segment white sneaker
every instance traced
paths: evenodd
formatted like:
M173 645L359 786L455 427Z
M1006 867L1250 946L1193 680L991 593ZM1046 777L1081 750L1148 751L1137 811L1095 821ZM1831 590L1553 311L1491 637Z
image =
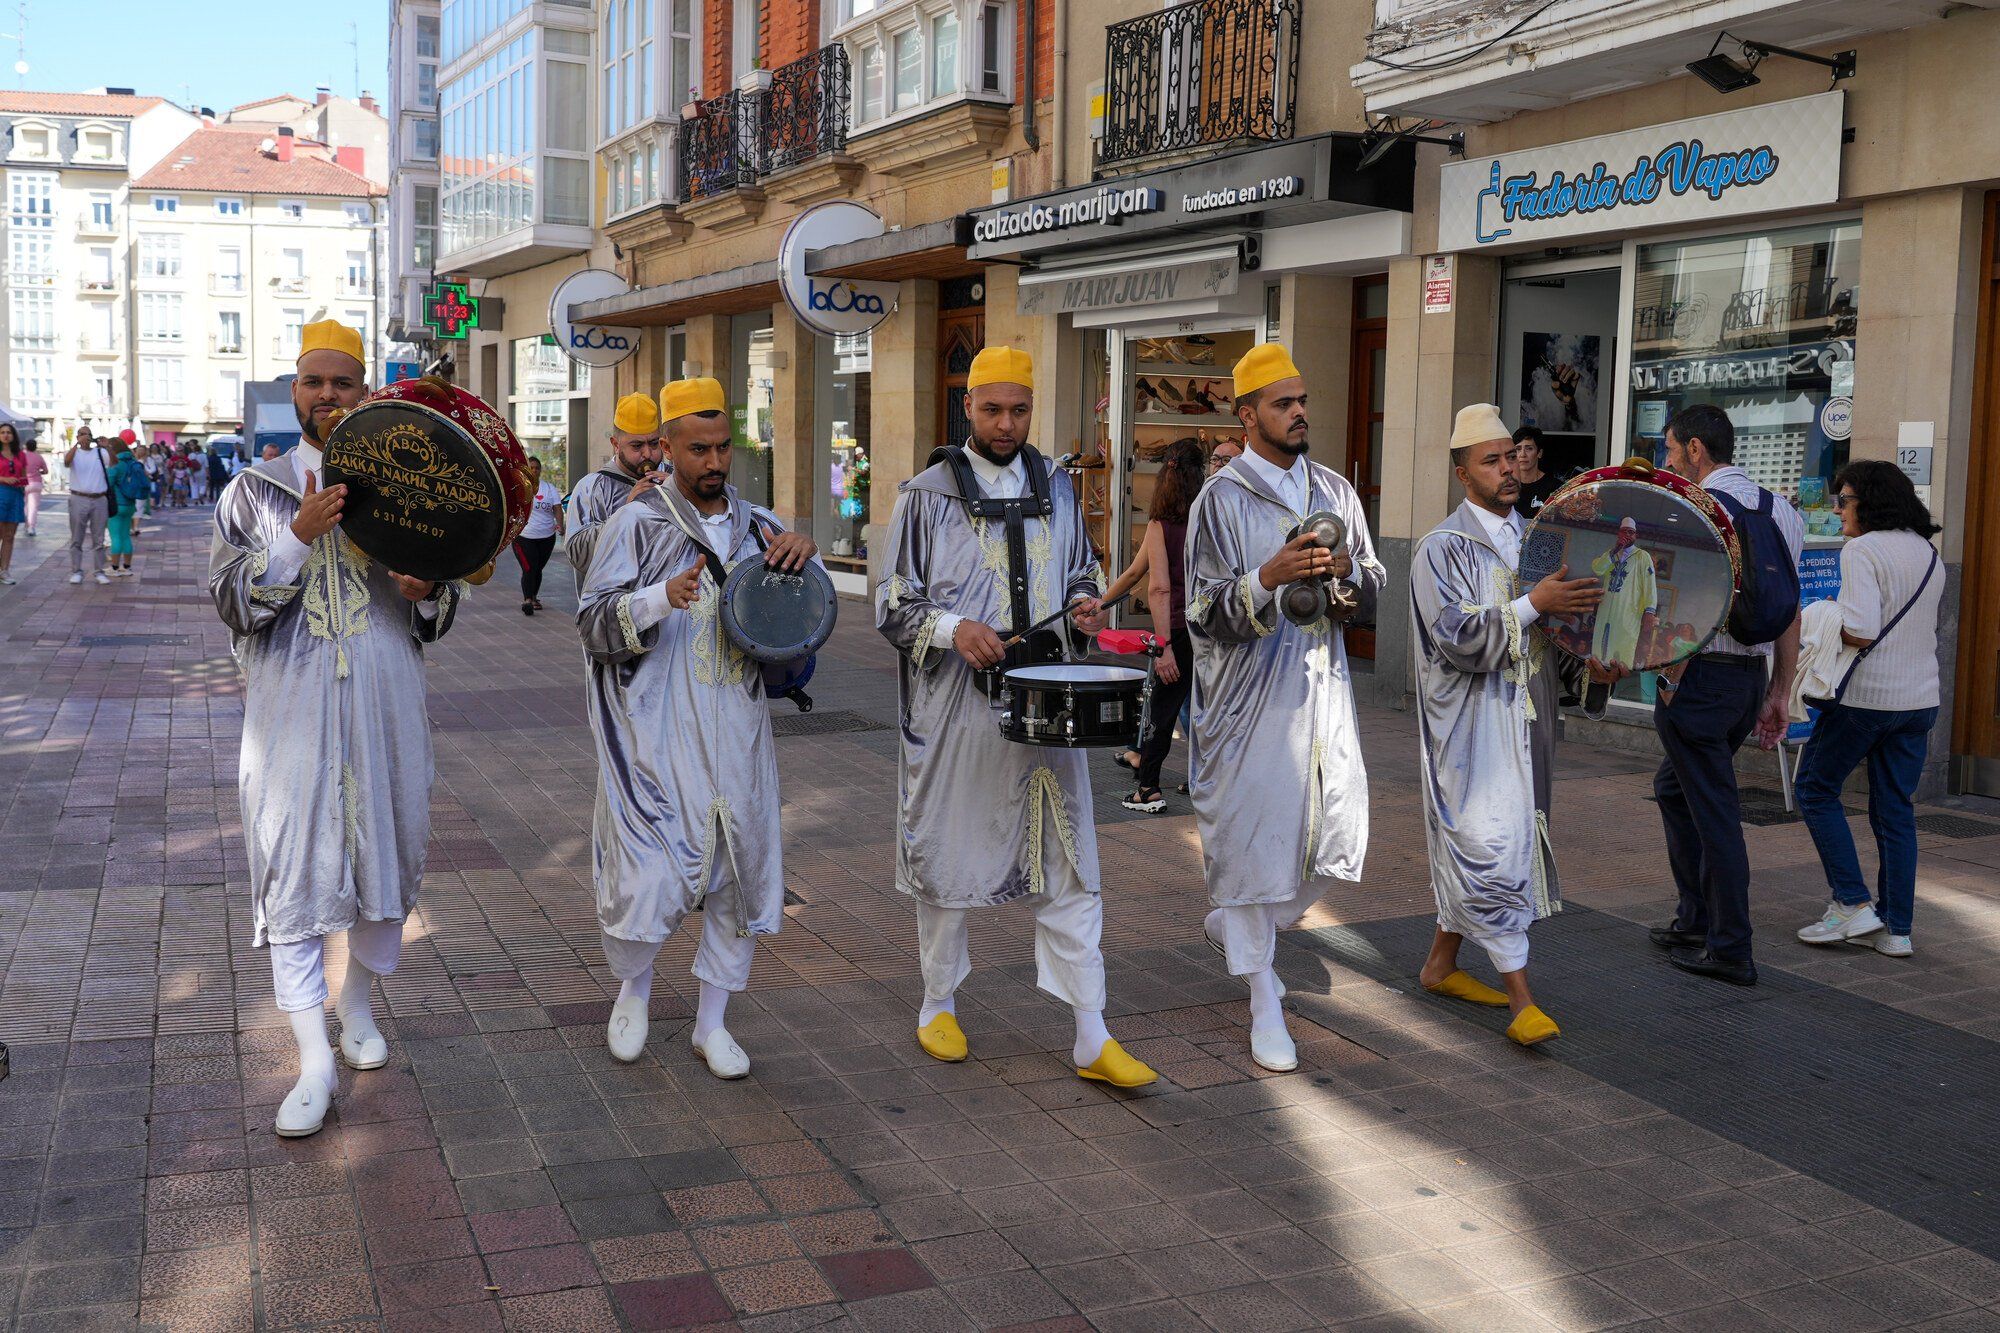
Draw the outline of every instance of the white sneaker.
M68 579L68 583L72 585L79 585L84 581L81 572L73 572Z
M0 585L15 585L17 582L7 571L0 571Z
M1832 901L1822 919L1798 930L1797 937L1800 941L1811 944L1835 944L1883 930L1883 926L1872 905L1865 903L1853 907Z
M1910 935L1895 935L1884 932L1870 941L1877 952L1890 957L1910 957L1914 953Z
M334 1098L334 1092L315 1075L302 1075L280 1106L275 1120L275 1133L281 1137L304 1137L319 1132Z
M98 571L94 576L95 582L101 585L108 585L111 581L110 577L103 571Z
M649 1016L649 1002L646 998L635 997L616 1001L607 1026L607 1044L614 1057L625 1064L635 1062L644 1050L648 1032Z
M738 1079L747 1076L751 1067L748 1056L725 1029L718 1028L710 1034L706 1042L695 1040L692 1045L714 1076L724 1079Z

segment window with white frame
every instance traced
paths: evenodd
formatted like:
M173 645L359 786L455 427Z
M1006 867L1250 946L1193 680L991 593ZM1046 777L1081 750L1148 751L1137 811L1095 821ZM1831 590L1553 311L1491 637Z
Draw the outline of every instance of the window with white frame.
M235 197L217 197L214 202L216 215L221 218L240 218L243 213L243 199Z
M86 313L84 341L87 349L103 351L114 350L117 342L117 311L111 303L99 303L88 308Z
M1012 73L1012 9L1007 0L842 0L838 39L847 47L857 84L851 115L858 128L967 96L998 99L1009 96Z
M146 356L140 358L140 396L143 404L166 405L178 405L183 402L185 393L185 362L179 357Z
M277 206L279 216L281 220L294 222L303 221L306 215L305 203L299 201L280 201Z
M214 291L220 294L241 293L245 290L245 279L243 263L243 248L236 246L224 246L217 250L212 273Z
M436 106L438 65L434 62L420 61L417 66L416 105L427 110Z
M343 311L342 318L343 324L359 333L365 346L371 341L370 330L370 313L365 309L348 309Z
M177 233L144 232L139 236L139 275L143 278L179 278L182 270L182 236Z
M113 268L113 249L108 246L91 246L85 253L81 280L85 291L113 291L116 286Z
M8 171L9 282L49 287L55 281L54 202L57 173L40 171Z
M220 370L217 376L214 416L234 418L241 413L243 400L242 393L243 376L240 370Z
M54 291L45 287L27 288L16 287L9 290L9 338L15 346L54 348L56 339Z
M114 409L114 372L108 369L94 369L91 373L91 407L94 412L107 413Z
M282 355L295 360L302 344L303 330L306 320L304 310L299 308L286 308L281 311L281 332L279 336L278 351Z
M368 255L366 251L349 249L345 253L345 262L343 276L343 290L349 294L362 293L369 291L369 274Z
M439 18L433 15L418 15L415 22L416 42L416 53L417 59L435 61L440 57L439 40Z
M343 205L344 216L349 225L358 226L371 226L374 219L374 210L370 204L349 202Z
M168 215L177 214L179 206L179 200L177 196L163 195L155 195L150 198L153 211L157 214Z
M305 253L303 248L291 247L281 250L278 277L278 285L281 290L300 291L306 287L305 266Z
M15 352L11 358L11 391L15 406L52 408L56 395L56 359L53 355Z
M109 127L95 126L85 126L78 131L76 160L81 162L108 163L117 159L118 133Z
M139 335L142 341L157 342L180 342L183 338L183 297L177 293L148 292L139 294Z
M762 0L733 0L732 29L732 73L735 80L739 80L760 66Z
M415 159L421 161L436 161L438 154L438 122L432 118L421 118L414 122L412 130L412 154Z
M114 196L108 192L92 192L88 197L88 210L87 215L89 223L93 228L106 229L114 227Z
M57 156L54 149L55 137L53 127L31 123L16 123L13 132L13 157L17 159L45 161Z
M412 195L412 267L418 271L427 272L433 267L436 252L438 192L436 186L415 186Z
M233 310L218 311L215 351L222 353L240 353L243 349L243 316L241 311Z
M604 112L603 137L609 138L654 115L655 74L654 69L654 0L608 0L604 10L603 42L605 49L601 95Z

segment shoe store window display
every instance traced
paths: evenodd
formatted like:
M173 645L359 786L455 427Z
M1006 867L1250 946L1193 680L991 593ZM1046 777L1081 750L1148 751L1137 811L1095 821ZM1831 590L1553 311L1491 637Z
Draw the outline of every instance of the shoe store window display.
M1832 691L1815 699L1820 711L1795 779L1796 800L1824 867L1831 898L1823 917L1796 932L1802 942L1818 945L1861 944L1893 957L1911 956L1918 851L1913 794L1922 774L1941 696L1936 621L1946 580L1931 538L1940 530L1908 477L1889 461L1871 460L1850 464L1835 478L1834 501L1847 541L1841 552L1837 628L1829 627L1823 679ZM1868 779L1868 816L1879 854L1876 884L1872 894L1863 873L1840 794L1848 777L1865 763ZM1802 660L1813 666L1815 644L1802 649Z
M254 906L254 943L270 952L276 1004L289 1018L299 1053L299 1078L276 1112L276 1133L295 1138L319 1131L340 1088L324 1010L326 937L345 933L347 962L336 1001L340 1057L354 1070L385 1065L388 1047L372 1015L372 983L397 967L404 925L415 906L429 839L429 804L435 773L421 648L450 630L461 587L398 575L360 553L339 530L345 487L319 485L323 441L338 413L356 407L367 391L361 334L330 320L306 325L292 391L302 441L287 454L260 462L232 481L217 506L208 586L244 677L240 794Z

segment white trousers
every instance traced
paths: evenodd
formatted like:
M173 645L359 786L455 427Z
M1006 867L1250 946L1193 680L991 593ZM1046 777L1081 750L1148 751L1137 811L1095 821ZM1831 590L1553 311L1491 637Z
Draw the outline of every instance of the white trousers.
M748 989L754 956L754 938L740 932L742 924L738 897L725 871L703 901L701 936L691 971L696 978L733 993ZM603 933L602 939L606 962L620 982L638 978L652 968L662 943L626 940Z
M1519 971L1528 962L1529 942L1527 930L1520 930L1489 936L1466 936L1484 949L1496 972L1505 973ZM1449 933L1453 931L1453 927L1441 919L1439 927Z
M1274 965L1276 936L1279 931L1297 924L1322 895L1323 885L1310 880L1293 898L1280 903L1231 905L1222 907L1220 924L1227 969L1231 975L1244 976L1270 970Z
M1102 896L1087 889L1060 851L1046 865L1044 893L1026 896L1035 914L1037 979L1038 988L1078 1010L1103 1011L1106 1003L1105 971L1101 952ZM917 901L919 949L927 1001L948 1000L970 972L967 910L937 907Z
M269 945L277 1007L286 1013L307 1011L322 1006L329 996L324 967L324 937ZM346 933L350 956L376 975L393 974L399 962L404 920L376 921L358 919Z

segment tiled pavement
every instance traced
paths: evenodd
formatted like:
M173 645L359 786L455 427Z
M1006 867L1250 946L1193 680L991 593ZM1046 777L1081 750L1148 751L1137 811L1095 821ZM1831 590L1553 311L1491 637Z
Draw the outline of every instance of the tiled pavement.
M686 1047L689 945L668 946L652 1047L637 1067L614 1066L601 1047L609 981L595 950L586 839L595 773L567 616L520 617L505 582L492 584L430 660L439 770L430 871L400 972L386 984L391 1065L349 1078L329 1129L310 1141L277 1141L269 1125L291 1069L263 958L250 949L235 789L239 698L224 634L203 601L204 516L180 515L142 539L139 580L69 589L59 541L23 542L0 609L0 1038L13 1046L14 1076L0 1087L0 1314L22 1328L291 1328L1109 1328L1848 1329L2000 1327L1999 825L1981 818L1925 835L1916 960L1789 943L1822 896L1810 847L1796 823L1752 831L1764 986L1739 993L1663 970L1638 935L1667 897L1644 762L1570 746L1556 828L1573 910L1537 929L1538 992L1567 1035L1532 1054L1501 1040L1495 1016L1415 992L1427 897L1409 718L1366 712L1375 823L1366 883L1334 892L1281 954L1306 1067L1287 1077L1257 1075L1244 1061L1241 994L1197 939L1199 852L1183 801L1158 820L1126 815L1108 764L1099 791L1116 1032L1169 1078L1136 1096L1082 1084L1060 1062L1065 1015L1033 990L1025 909L982 914L963 1010L975 1060L931 1064L910 1041L916 986L911 913L890 890L895 747L892 664L855 606L823 661L816 714L780 718L790 918L731 1017L757 1067L745 1083L717 1084Z

